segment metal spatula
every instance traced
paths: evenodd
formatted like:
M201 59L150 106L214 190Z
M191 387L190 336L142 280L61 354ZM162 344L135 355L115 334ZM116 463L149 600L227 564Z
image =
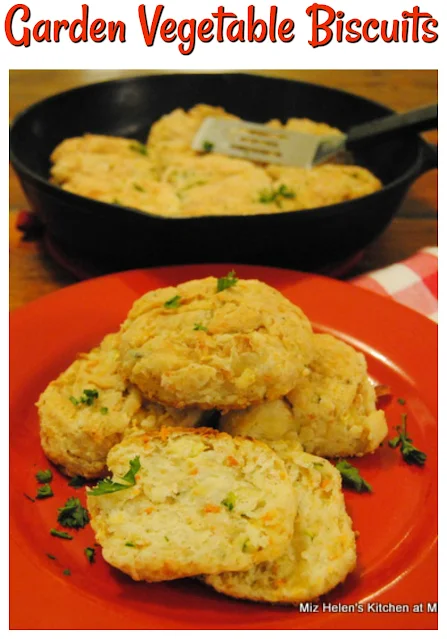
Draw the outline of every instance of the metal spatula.
M328 160L341 152L354 150L383 138L389 137L398 132L419 132L437 128L438 112L437 104L400 114L394 114L352 127L345 135L320 136L269 127L255 123L221 118L206 118L192 142L192 150L218 153L258 162L304 167L309 168Z

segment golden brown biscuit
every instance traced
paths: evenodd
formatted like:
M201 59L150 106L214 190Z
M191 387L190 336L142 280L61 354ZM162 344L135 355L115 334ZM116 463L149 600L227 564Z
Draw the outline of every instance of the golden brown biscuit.
M129 471L131 461L138 466L134 485L122 491L99 495L88 494L87 503L97 541L101 544L104 559L136 580L159 581L197 575L203 572L216 573L225 570L246 570L256 563L280 555L291 539L296 510L293 488L281 459L265 444L242 438L235 438L211 429L163 429L159 432L126 437L110 451L107 461L115 482Z
M206 117L216 117L237 120L241 119L221 108L200 103L188 111L177 109L161 118L151 126L147 146L125 138L89 134L63 141L53 152L51 173L53 180L63 188L80 195L168 217L187 217L217 215L248 215L278 213L329 205L364 196L381 188L381 183L366 168L330 163L308 169L261 164L219 154L193 151L190 144ZM304 119L290 118L285 125L278 120L271 120L267 125L319 136L336 135L341 131L326 124Z
M345 580L346 576L355 568L356 560L355 538L351 520L346 511L339 472L326 460L301 452L299 444L284 441L271 443L272 447L283 460L295 489L297 508L293 538L284 554L274 561L261 563L244 572L228 572L218 575L205 576L205 581L219 591L232 597L283 604L294 604L315 599L326 593Z
M160 170L162 171L185 159L198 157L200 154L192 150L191 146L194 138L204 120L209 117L215 117L238 120L237 116L229 114L223 108L204 104L197 104L188 111L179 108L163 116L151 126L148 138L147 145L155 159Z
M52 180L66 190L88 197L111 203L138 209L152 213L159 213L175 216L179 212L180 202L179 198L169 183L159 181L156 165L149 155L147 148L135 140L88 134L82 137L65 140L55 149L51 157L53 164L51 171Z
M309 169L296 167L273 165L267 167L266 172L273 181L272 188L273 192L278 191L282 185L287 185L289 196L285 198L278 197L276 201L282 211L318 208L365 196L380 189L382 184L372 173L363 167L329 163Z
M168 425L195 426L201 418L201 411L180 411L145 402L137 388L122 379L118 372L119 362L116 333L105 337L99 346L88 353L79 355L73 364L45 389L37 403L40 422L41 444L47 457L62 469L69 476L79 475L88 478L100 477L107 472L106 457L111 447L122 439L125 430L132 426L148 431L157 429L161 423Z
M294 417L289 404L282 398L262 403L244 410L233 410L220 417L219 422L219 428L223 431L235 436L245 436L254 438L268 443L280 440L298 440L296 421Z
M310 324L303 312L274 289L256 280L240 280L234 285L219 292L217 278L211 277L149 292L135 303L122 327L120 348L123 374L150 400L180 408L190 406L227 410L274 399L290 391L297 383L311 357L312 335Z
M183 155L171 160L169 167L162 173L161 180L173 188L181 200L181 209L184 216L195 216L229 214L237 212L250 213L258 213L261 207L267 211L273 210L271 204L265 204L261 206L259 193L271 187L271 180L263 168L255 165L249 161L217 154L208 154L193 156Z
M221 418L220 428L233 435L247 435L267 441L291 436L295 432L305 451L325 457L361 456L374 451L384 439L388 431L385 416L382 410L376 410L374 389L368 378L365 356L332 335L316 334L314 338L314 357L309 367L309 375L303 375L293 390L284 398L272 404L266 404L243 411L231 412Z

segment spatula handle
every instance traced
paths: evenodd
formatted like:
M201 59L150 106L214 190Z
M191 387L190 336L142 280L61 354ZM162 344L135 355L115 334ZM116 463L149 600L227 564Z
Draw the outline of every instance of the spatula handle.
M437 128L438 124L438 105L431 105L426 107L421 108L404 113L393 114L367 123L352 127L347 133L346 146L348 148L358 147L371 141L375 141L380 138L391 137L394 133L407 132L415 133L429 130Z

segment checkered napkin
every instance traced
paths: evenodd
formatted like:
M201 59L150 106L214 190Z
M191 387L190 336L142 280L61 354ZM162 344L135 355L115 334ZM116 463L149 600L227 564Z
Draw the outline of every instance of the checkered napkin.
M354 278L351 282L364 288L392 298L396 301L413 309L425 315L436 322L438 318L438 247L429 247L421 250L407 260L373 272Z

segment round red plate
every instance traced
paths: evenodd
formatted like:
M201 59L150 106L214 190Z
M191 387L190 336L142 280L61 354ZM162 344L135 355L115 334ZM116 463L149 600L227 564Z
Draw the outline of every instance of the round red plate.
M279 290L304 310L318 330L331 332L365 352L372 377L392 388L393 397L386 408L391 437L403 411L408 413L408 429L416 445L429 455L424 469L405 464L398 451L383 445L376 454L354 462L374 488L373 495L346 492L346 504L358 533L358 568L343 584L319 602L316 612L229 600L194 580L148 584L135 582L106 565L97 547L95 564L88 563L83 550L95 542L90 527L76 533L73 542L50 537L49 530L56 525L56 511L72 494L84 498L84 489L69 488L65 479L54 470L53 498L32 503L25 495L36 495L35 471L50 466L40 450L37 415L34 405L41 391L79 353L97 344L105 333L116 330L134 300L148 290L211 274L221 277L233 267L226 265L202 265L126 272L84 282L43 298L13 313L11 320L10 512L11 516L11 628L16 629L313 629L436 629L438 615L433 611L437 596L437 330L435 324L409 309L369 292L338 281L278 269L241 266L235 268L239 277L258 277ZM388 604L408 606L403 612L385 612ZM353 605L352 612L342 612L344 603ZM405 398L407 404L401 407L396 398ZM72 575L62 574L68 568Z

